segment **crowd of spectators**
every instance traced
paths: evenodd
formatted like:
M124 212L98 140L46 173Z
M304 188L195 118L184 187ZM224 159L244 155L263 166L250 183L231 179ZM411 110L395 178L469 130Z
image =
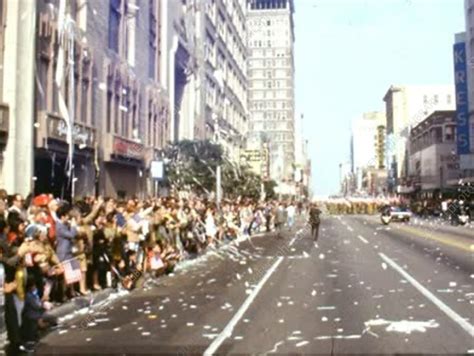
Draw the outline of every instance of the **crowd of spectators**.
M108 287L133 289L147 276L153 277L172 272L178 262L184 259L191 258L210 246L216 246L243 235L250 235L254 232L269 231L277 224L282 211L288 212L292 225L296 208L292 203L284 204L274 201L262 203L244 199L222 202L218 208L213 202L198 198L186 199L166 197L143 200L136 199L118 200L111 198L89 197L70 203L45 194L25 199L19 194L10 195L0 189L0 268L3 268L4 316L10 345L15 349L38 339L39 329L54 326L56 322L48 313L49 309L69 299Z

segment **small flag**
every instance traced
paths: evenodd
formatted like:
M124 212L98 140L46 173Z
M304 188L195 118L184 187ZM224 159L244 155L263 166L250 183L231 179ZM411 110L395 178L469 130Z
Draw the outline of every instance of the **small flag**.
M66 284L71 284L76 283L80 281L82 276L81 273L79 261L76 259L72 259L63 262L64 274Z
M150 260L150 266L151 270L158 270L164 267L164 264L159 254L156 254L152 256Z

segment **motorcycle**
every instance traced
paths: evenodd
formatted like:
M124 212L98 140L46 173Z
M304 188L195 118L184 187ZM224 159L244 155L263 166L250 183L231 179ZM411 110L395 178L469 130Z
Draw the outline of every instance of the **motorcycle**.
M381 221L384 225L388 225L391 221L391 217L390 208L388 207L386 207L382 210L381 215Z
M469 216L467 214L463 213L462 213L456 216L456 218L457 223L459 223L461 225L466 225L469 221Z
M391 221L391 217L390 215L386 215L382 214L381 217L381 221L384 225L388 225Z

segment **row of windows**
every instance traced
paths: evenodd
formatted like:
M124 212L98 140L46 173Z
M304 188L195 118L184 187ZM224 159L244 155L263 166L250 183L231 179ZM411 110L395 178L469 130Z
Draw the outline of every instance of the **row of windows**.
M293 71L290 69L282 69L264 70L260 70L257 69L253 70L249 70L248 72L249 78L269 78L267 79L276 78L283 78L292 77Z
M271 109L281 109L285 110L286 109L291 110L292 108L291 102L287 101L281 101L273 100L271 101L257 101L253 102L249 105L249 109L252 110L252 109L256 110Z
M251 48L260 48L264 47L268 48L279 47L286 47L290 45L290 41L289 40L279 39L275 39L271 40L258 40L250 41L249 46Z
M291 66L292 62L291 58L286 58L284 59L268 59L264 60L260 59L250 59L248 62L248 67L251 68L274 67L278 67L278 68L286 66Z

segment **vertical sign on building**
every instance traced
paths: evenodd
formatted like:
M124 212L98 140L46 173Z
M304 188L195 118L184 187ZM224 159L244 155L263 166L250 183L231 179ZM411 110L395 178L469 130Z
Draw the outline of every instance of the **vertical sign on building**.
M468 93L467 75L466 54L466 46L465 42L459 42L454 44L453 48L454 56L455 85L456 97L456 112L457 134L457 151L458 155L470 154L469 131L469 122Z

